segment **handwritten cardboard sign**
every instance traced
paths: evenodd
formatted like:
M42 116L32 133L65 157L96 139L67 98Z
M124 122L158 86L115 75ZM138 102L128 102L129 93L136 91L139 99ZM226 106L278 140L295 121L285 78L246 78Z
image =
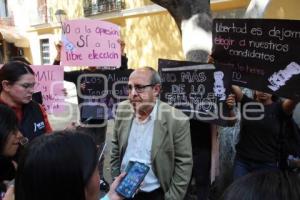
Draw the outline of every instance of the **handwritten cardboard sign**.
M120 44L118 41L120 38L120 30L119 26L109 22L98 20L82 19L80 20L75 20L65 21L63 24L63 33L62 40L63 44L62 51L62 65L73 66L109 66L120 67L121 63L121 53Z
M210 64L205 64L181 61L161 60L160 58L159 63L159 70L162 80L162 87L161 100L181 110L191 118L203 121L215 123L222 125L226 125L225 120L220 118L220 115L225 115L225 106L220 102L224 102L230 92L231 80L231 73L227 70L224 71L216 70L214 66Z
M93 121L101 120L106 119L114 119L114 112L118 102L128 99L128 94L127 90L128 80L130 74L133 70L97 70L92 72L85 72L81 74L78 78L78 84L82 86L85 85L79 90L77 90L80 98L79 104L80 112L80 121L83 122L89 119Z
M292 20L258 19L215 19L213 25L213 56L217 65L219 64L223 68L229 67L233 69L233 74L232 79L234 84L253 89L275 94L289 98L300 99L300 58L299 54L300 48L300 21Z
M64 100L63 87L64 89L63 82L63 78L64 74L63 67L59 66L43 65L39 66L35 65L31 65L31 66L35 73L35 77L36 83L35 88L35 92L41 92L42 94L43 100L43 104L45 107L48 113L59 113L63 111L64 109Z

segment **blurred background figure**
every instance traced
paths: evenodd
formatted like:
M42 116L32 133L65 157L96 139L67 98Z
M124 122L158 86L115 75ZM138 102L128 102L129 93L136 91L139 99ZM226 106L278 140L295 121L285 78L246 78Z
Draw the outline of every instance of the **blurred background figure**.
M77 91L77 96L80 116L80 120L81 126L76 127L72 127L93 137L98 148L102 150L105 144L107 127L107 119L104 118L104 116L99 117L93 116L96 111L100 111L102 107L98 107L94 105L89 105L91 101L92 101L94 97L85 93L85 91L87 84L85 79L83 77L80 81L80 85L78 85L78 79L81 75L86 74L92 74L90 73L100 74L102 70L99 70L95 67L89 67L83 70L77 70L66 72L64 72L64 80L75 84ZM100 181L100 190L107 192L109 189L109 183L104 179L103 172L104 155L99 163L98 162ZM53 63L53 65L60 65L62 45L60 41L56 46L57 54ZM90 98L83 98L79 93L80 92L86 96L90 96Z
M125 52L125 42L122 40L120 40L121 52L121 67L118 69L123 70L128 69L128 59Z

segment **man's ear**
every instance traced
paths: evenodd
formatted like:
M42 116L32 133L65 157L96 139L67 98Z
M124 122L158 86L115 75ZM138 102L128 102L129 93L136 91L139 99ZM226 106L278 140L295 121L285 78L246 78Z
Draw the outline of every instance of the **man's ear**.
M4 80L1 82L2 88L2 89L6 91L10 89L11 84L8 82L10 81Z
M160 94L161 89L161 85L157 84L154 86L154 93L157 98Z

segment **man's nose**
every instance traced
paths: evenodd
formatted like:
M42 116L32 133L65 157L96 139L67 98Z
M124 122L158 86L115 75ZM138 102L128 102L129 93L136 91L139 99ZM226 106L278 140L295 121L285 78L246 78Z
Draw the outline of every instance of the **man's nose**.
M133 86L129 93L133 96L138 95L138 94L135 88Z

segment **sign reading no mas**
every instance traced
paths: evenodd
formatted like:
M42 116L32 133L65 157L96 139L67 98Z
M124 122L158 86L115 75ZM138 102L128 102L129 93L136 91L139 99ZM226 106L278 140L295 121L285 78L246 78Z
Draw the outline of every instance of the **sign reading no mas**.
M232 79L234 84L253 89L267 92L290 98L300 99L300 88L298 87L300 83L300 21L292 20L256 19L215 19L213 25L213 56L217 65L224 67L229 67L233 69Z
M210 64L202 64L182 61L160 60L159 61L159 70L162 80L162 92L160 98L163 101L181 110L191 118L203 121L215 123L222 125L225 124L224 118L220 118L221 115L225 116L224 109L224 105L220 102L224 102L230 92L231 80L231 75L230 71L216 71L214 66Z

